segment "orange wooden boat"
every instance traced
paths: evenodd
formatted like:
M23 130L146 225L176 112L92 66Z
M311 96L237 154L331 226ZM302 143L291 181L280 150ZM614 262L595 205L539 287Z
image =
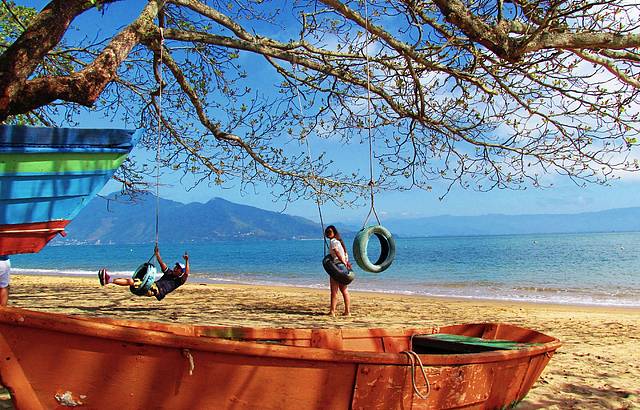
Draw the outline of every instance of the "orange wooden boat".
M16 409L52 409L78 405L92 409L371 409L493 409L512 407L525 396L561 343L555 338L530 330L506 324L470 324L423 329L273 329L203 326L68 316L7 307L0 310L0 383L10 389Z

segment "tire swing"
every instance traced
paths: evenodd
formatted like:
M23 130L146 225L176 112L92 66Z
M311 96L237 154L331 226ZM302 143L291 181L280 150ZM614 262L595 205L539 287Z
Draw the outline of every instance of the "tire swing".
M371 71L368 50L365 50L367 68L367 103L369 155L369 163L370 179L368 184L370 189L370 209L362 228L358 233L354 239L353 246L353 255L359 267L365 271L373 273L378 273L382 272L391 266L395 258L396 252L396 246L395 241L389 230L382 226L374 207L374 188L375 184L373 172L373 143L371 113L371 105L372 107L370 78L369 74ZM368 246L369 240L372 235L376 236L380 243L381 252L375 263L372 263L368 255ZM367 222L373 212L378 224L376 225L367 226Z
M140 280L141 284L137 287L132 285L130 286L130 290L134 295L139 296L145 296L148 292L155 281L155 276L157 272L156 268L151 262L147 262L140 265L136 270L132 277L133 280Z
M160 164L159 160L160 158L161 130L161 115L162 93L163 82L162 79L162 51L164 44L163 29L160 27L160 48L158 64L160 69L154 71L159 86L157 110L158 118L158 133L156 151L156 187L155 232L155 246L157 249L159 238L159 188L160 178L159 174ZM155 255L155 251L149 260L138 267L132 276L133 281L141 281L137 286L133 285L129 287L131 293L137 296L146 296L154 283L157 271L155 265L151 262Z
M396 250L395 240L389 231L381 225L371 225L360 230L354 239L353 246L353 255L359 267L366 271L374 273L378 273L382 272L391 266L395 258ZM372 263L368 255L368 243L372 235L376 236L380 243L380 254L375 263Z
M355 273L342 264L339 265L335 263L329 252L329 254L324 255L322 262L323 267L329 276L337 282L343 285L347 285L351 283L355 278Z

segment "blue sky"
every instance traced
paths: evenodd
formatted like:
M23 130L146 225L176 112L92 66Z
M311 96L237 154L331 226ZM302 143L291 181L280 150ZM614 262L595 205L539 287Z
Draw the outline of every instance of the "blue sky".
M589 185L581 188L568 179L557 176L548 177L554 184L554 188L544 189L528 188L522 191L498 190L482 193L454 187L442 201L438 199L446 190L446 185L435 183L432 191L387 192L378 194L376 198L376 209L381 219L390 218L418 217L448 214L453 215L479 215L493 213L516 214L539 213L573 213L594 211L612 208L640 206L640 175L628 175L608 186ZM205 202L215 197L219 197L232 201L275 211L283 211L318 221L317 207L313 201L300 201L293 203L276 202L269 187L257 186L255 192L241 192L239 181L224 188L202 184L190 190L192 183L188 178L181 180L181 175L164 172L160 196L182 202ZM89 14L84 16L75 24L81 28L82 35L128 24L131 20L126 14L140 9L145 2L138 0L113 4L100 20L105 26L91 24L96 17ZM366 147L356 144L345 148L337 144L331 146L324 143L315 142L311 139L312 148L316 154L325 147L330 156L338 161L349 161L349 166L368 173ZM364 219L369 210L364 198L360 207L349 209L340 209L329 203L322 208L325 218L330 221L358 222ZM81 127L111 127L120 125L90 114L82 116ZM37 1L17 1L18 4L41 7L47 2ZM101 193L106 194L120 189L113 181ZM137 147L132 154L143 159L150 156Z

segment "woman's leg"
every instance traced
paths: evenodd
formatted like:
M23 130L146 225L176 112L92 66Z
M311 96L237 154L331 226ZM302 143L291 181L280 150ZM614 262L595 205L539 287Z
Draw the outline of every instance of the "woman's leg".
M331 293L330 306L330 310L329 314L331 315L335 315L337 306L337 295L339 287L339 285L336 281L331 278L330 279L330 287Z
M347 285L339 284L339 288L342 294L344 301L345 307L343 315L345 316L349 316L350 314L350 296L349 294Z
M0 306L5 306L8 304L9 294L9 286L5 286L7 287L0 288Z
M6 306L8 303L9 296L10 274L11 264L7 257L3 257L0 260L0 306Z

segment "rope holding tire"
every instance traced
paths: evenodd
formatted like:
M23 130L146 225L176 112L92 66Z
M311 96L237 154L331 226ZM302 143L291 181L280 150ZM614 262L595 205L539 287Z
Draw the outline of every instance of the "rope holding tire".
M153 284L155 280L156 271L156 267L152 264L147 262L142 264L138 267L133 275L132 279L136 280L137 279L141 281L141 284L138 286L130 286L130 290L132 294L139 296L145 296Z
M359 231L354 239L353 248L353 255L359 267L364 270L369 272L376 273L382 272L391 266L395 258L396 250L395 240L389 230L380 225L374 225L366 227ZM376 262L373 264L369 258L367 248L369 240L372 235L376 236L380 243L381 252Z

